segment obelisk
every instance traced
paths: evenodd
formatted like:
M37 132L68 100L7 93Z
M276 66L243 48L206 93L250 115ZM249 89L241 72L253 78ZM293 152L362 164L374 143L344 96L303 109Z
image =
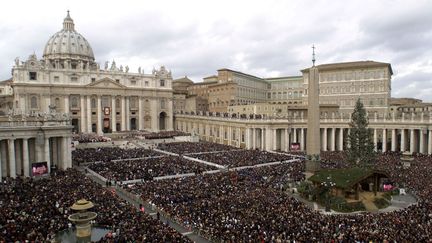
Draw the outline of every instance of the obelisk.
M320 122L319 99L319 73L318 69L315 65L315 46L312 47L313 51L312 57L313 66L309 68L308 79L308 99L307 126L306 163L306 177L309 177L319 170L320 166Z

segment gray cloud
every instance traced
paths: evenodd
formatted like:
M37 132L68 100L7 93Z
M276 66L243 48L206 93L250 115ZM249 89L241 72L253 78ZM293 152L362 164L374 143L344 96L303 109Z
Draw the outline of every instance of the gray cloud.
M385 0L381 1L366 0L342 1L286 1L231 1L205 2L187 0L180 2L161 1L155 2L133 2L127 0L121 4L114 2L95 3L81 0L77 0L71 7L69 2L56 1L57 4L28 2L28 10L23 10L19 3L8 3L8 8L0 9L0 81L10 77L10 70L17 55L24 59L34 51L41 57L44 45L50 36L60 29L66 8L71 8L77 30L88 39L94 51L97 61L101 63L115 59L118 64L129 65L133 71L141 65L147 73L153 66L166 65L176 78L186 75L200 82L203 77L215 74L217 69L225 67L263 77L277 75L301 75L299 70L311 65L311 45L316 44L318 63L364 60L390 62L395 72L392 87L392 95L397 97L408 96L432 101L428 92L432 90L432 16L429 12L432 7L432 1ZM40 9L37 15L31 9Z

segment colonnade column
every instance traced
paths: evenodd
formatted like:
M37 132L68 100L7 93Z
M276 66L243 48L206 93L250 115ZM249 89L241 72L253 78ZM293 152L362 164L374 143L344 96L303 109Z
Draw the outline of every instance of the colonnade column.
M391 144L391 151L394 151L392 152L396 151L396 145L397 147L396 141L397 143L396 133L396 129L392 129L392 133Z
M401 144L400 151L403 152L406 150L406 140L405 131L406 133L405 129L401 129Z
M415 135L415 131L414 129L410 129L410 153L413 153L415 149L415 141L414 143L415 137L414 139Z
M0 174L0 177L2 177L4 173L5 178L6 177L8 172L7 171L7 164L8 160L7 153L8 140L0 140L0 158L2 162L1 167L2 174Z
M277 150L277 129L273 129L273 150Z
M28 139L27 138L23 138L23 147L22 151L23 155L23 165L24 175L25 177L29 177L30 170L29 159L28 143Z
M301 128L300 133L300 150L303 151L305 150L305 139L304 132L305 128Z
M112 96L111 99L111 128L112 132L116 132L117 131L116 128L116 100L115 96Z
M48 169L49 174L51 170L51 163L49 147L49 137L45 136L44 143L44 150L43 155L44 153L44 159L47 163Z
M80 97L80 131L83 133L85 133L87 128L85 116L85 98L82 94Z
M92 120L91 103L91 97L89 96L86 97L87 103L87 132L92 132Z
M139 130L144 130L144 120L143 103L143 97L138 97L138 118Z
M377 135L377 130L378 129L374 128L373 133L373 140L374 146L374 150L376 153L378 149L377 148L377 140L378 142Z
M245 148L247 149L251 149L251 128L246 128L245 135L246 138L245 143ZM240 145L240 142L239 143Z
M266 150L265 149L265 138L266 134L265 130L266 130L265 128L261 128L261 146L260 146L262 151Z
M338 149L339 151L343 151L343 128L340 128L339 131L339 140Z
M253 139L252 144L252 149L256 149L256 144L257 136L255 128L251 128L252 130L252 141Z
M387 131L388 130L384 129L382 131L382 151L383 153L387 151Z
M289 129L286 128L285 131L285 151L288 152L289 150Z
M432 130L428 130L428 154L432 154Z
M125 112L126 114L125 107L125 98L123 95L121 98L121 130L124 131L126 130L126 124L125 119L126 117Z
M3 162L2 157L2 153L3 153L0 148L0 182L2 182L2 176L3 178L2 172L3 163L2 165ZM0 141L1 143L1 139Z
M99 94L97 97L97 112L96 110L97 118L97 134L102 134L102 112L101 101L101 97Z
M419 153L425 154L423 153L425 153L424 149L425 151L424 146L424 134L422 129L419 129L419 144L420 142L419 147Z
M323 132L323 151L327 151L327 128L322 128L324 129Z
M335 151L335 135L336 137L335 132L336 134L335 128L331 128L331 142L330 149L331 151Z
M15 143L14 145L15 139L8 139L8 146L9 164L9 171L10 177L15 178L16 178L16 169L15 152Z

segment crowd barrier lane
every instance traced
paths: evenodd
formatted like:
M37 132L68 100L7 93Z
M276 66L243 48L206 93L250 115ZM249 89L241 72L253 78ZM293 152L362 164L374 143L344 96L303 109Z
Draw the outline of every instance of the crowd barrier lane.
M87 173L89 173L96 177L104 182L108 181L107 180L106 178L95 172L87 167L84 168L89 172Z
M153 150L158 152L174 156L181 156L178 154L162 150L155 148Z
M220 169L226 169L226 167L218 164L206 161L191 157L187 156L183 156L183 158L197 162L209 165L215 167L216 167Z

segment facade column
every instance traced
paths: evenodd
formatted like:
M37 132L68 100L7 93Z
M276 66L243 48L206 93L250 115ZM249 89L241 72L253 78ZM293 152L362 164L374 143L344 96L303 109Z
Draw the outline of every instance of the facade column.
M130 97L126 97L126 130L130 131L131 130L130 125Z
M397 140L396 133L396 129L392 129L392 133L391 144L391 151L394 151L392 152L396 151L396 149L397 143L396 145Z
M160 107L158 99L153 98L153 99L150 100L151 108L151 129L154 133L155 132L159 131L159 123L158 125L159 118L158 107ZM214 137L216 137L215 135Z
M126 116L125 112L126 114L125 105L125 98L123 95L121 98L121 130L124 131L126 130Z
M69 97L67 94L64 99L64 112L66 113L70 113L70 109L68 108L70 108L69 103Z
M410 153L416 152L414 151L415 149L415 141L414 143L415 137L415 131L414 129L410 129Z
M13 178L16 178L16 169L15 152L15 139L8 139L8 144L9 162L9 176Z
M303 151L305 150L305 139L304 132L305 128L301 128L300 131L300 150Z
M289 150L289 130L287 127L285 130L285 152L288 152Z
M405 131L406 133L405 129L401 129L401 145L400 150L401 152L405 152L406 150L406 140Z
M336 129L335 128L331 128L331 143L330 147L331 151L335 151L335 140L336 134L335 135L336 131Z
M7 149L8 144L8 140L0 140L0 158L2 162L1 167L2 174L0 174L0 177L7 177L8 172L7 169L7 164L8 160L7 153L8 147Z
M49 145L49 137L45 136L44 143L44 159L47 163L48 169L49 174L51 171L51 163Z
M139 130L144 130L144 119L143 102L143 97L138 97L138 120L139 120L138 122Z
M83 133L85 133L87 128L85 116L85 98L82 94L80 97L80 131Z
M387 151L387 131L388 130L384 129L382 131L382 151L383 153Z
M49 94L46 94L45 97L45 109L44 109L47 113L50 112L51 98Z
M339 131L339 140L338 149L339 151L343 151L343 128L340 128Z
M99 94L97 97L97 113L96 111L97 117L97 134L103 134L102 129L102 112L101 101L101 97Z
M87 102L87 132L89 133L93 132L92 129L92 120L91 103L91 96L88 95L86 98Z
M323 151L327 151L327 128L322 128L324 129L323 132Z
M111 130L112 132L116 132L117 131L116 128L116 98L117 97L113 96L111 98Z
M295 128L293 128L293 142L296 143L297 143L297 129Z
M425 153L424 148L424 134L422 129L419 129L419 144L420 142L419 147L419 153L423 154Z
M239 128L241 127L237 128L238 147L240 148L241 146L242 139L241 128Z
M432 130L428 130L428 153L429 155L432 154Z
M168 131L172 131L173 129L173 114L174 116L173 109L173 101L171 98L167 100L168 106L168 113L165 119L167 119L166 121L166 125L165 129Z
M260 148L263 152L265 149L265 142L266 130L265 128L261 128L261 144Z

